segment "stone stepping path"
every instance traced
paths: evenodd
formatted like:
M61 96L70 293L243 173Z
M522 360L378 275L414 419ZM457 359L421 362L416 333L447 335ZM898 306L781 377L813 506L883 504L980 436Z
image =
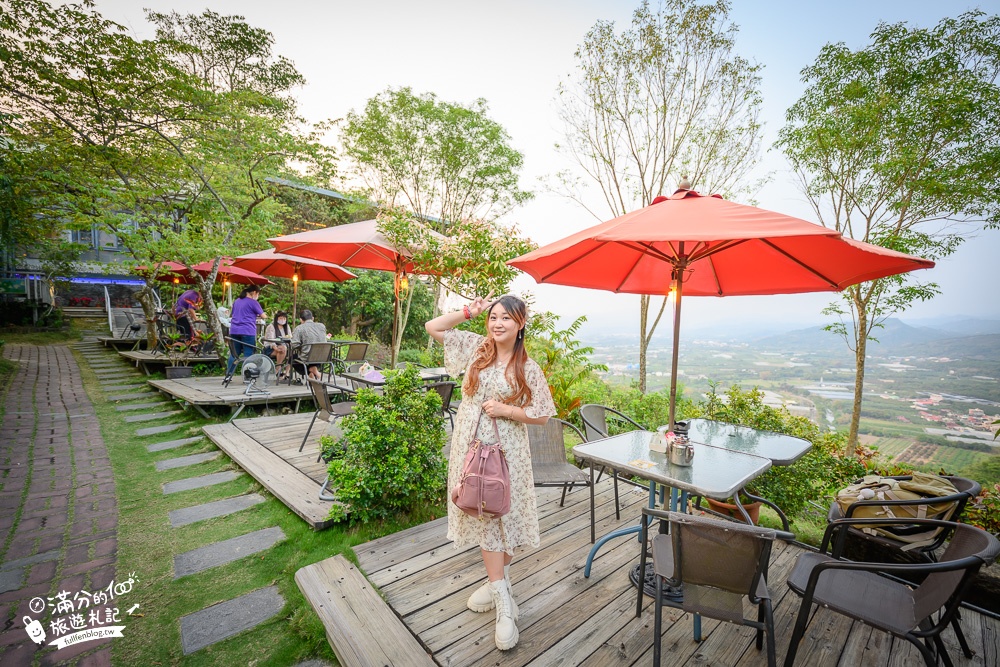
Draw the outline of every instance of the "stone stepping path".
M252 507L265 501L263 497L255 493L220 500L171 511L169 515L171 526L175 528L211 518L225 516Z
M136 436L142 436L155 435L163 433L166 433L191 425L187 422L180 422L182 423L171 424L160 426L150 427L138 429L136 432Z
M186 655L251 628L267 620L280 613L285 603L276 586L269 586L201 610L180 618L182 650Z
M153 421L162 419L182 413L184 411L178 410L172 410L146 414L128 415L123 418L126 423L135 423Z
M139 392L115 395L107 396L108 401L126 401L150 398L157 395L151 391L145 391L143 392Z
M155 462L155 467L157 471L164 471L198 464L219 458L221 452L216 451L173 458Z
M174 580L228 563L268 549L287 538L280 527L275 526L218 542L186 552L174 556Z
M147 451L151 453L173 449L196 443L203 440L203 436L196 436L188 438L179 439L153 444L147 446Z
M100 388L104 391L108 392L119 391L128 391L147 388L148 390L148 385L144 382L139 384L116 384L100 385Z
M174 481L163 484L163 491L164 495L211 486L234 480L243 474L233 471L224 471L206 475Z
M115 407L116 411L122 412L161 407L167 404L161 400L156 402L144 403L124 405Z

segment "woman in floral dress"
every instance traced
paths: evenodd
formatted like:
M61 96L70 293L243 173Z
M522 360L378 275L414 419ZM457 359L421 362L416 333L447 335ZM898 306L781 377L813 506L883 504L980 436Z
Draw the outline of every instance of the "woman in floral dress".
M539 543L537 509L526 424L544 425L556 412L546 380L538 364L528 357L524 345L524 329L528 313L525 304L518 296L506 295L494 302L479 296L460 311L443 315L425 324L428 334L444 344L446 371L455 377L464 370L463 397L454 426L449 464L448 488L451 494L458 485L469 445L477 436L486 444L496 441L491 418L496 420L511 479L511 505L509 514L494 519L479 519L462 512L453 502L448 504L448 536L458 549L479 544L487 575L487 582L473 593L468 602L469 609L481 613L496 608L495 643L500 650L512 649L518 641L517 619L518 611L511 592L509 571L515 547L537 547ZM464 320L480 316L484 311L488 313L487 337L452 328Z

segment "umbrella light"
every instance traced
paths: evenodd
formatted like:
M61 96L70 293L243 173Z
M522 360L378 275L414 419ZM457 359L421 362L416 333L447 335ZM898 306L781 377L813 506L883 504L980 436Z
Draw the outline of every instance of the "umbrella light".
M850 285L932 266L933 262L844 237L841 233L798 218L682 189L667 197L658 197L651 205L584 230L509 261L509 265L525 271L539 282L648 295L675 293L670 401L670 428L674 424L681 307L683 296L720 296L785 294L841 290Z

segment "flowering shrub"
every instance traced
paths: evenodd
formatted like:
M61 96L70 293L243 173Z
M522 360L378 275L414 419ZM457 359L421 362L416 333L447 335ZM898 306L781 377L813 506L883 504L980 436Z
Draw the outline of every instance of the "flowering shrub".
M994 484L983 489L982 493L966 508L965 517L966 522L979 527L993 534L1000 534L1000 484Z

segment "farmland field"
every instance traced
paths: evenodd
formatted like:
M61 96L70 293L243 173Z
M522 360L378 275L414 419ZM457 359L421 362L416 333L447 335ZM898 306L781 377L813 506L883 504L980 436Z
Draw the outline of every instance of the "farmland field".
M871 445L878 450L887 460L893 460L913 443L912 439L892 437L880 437Z

